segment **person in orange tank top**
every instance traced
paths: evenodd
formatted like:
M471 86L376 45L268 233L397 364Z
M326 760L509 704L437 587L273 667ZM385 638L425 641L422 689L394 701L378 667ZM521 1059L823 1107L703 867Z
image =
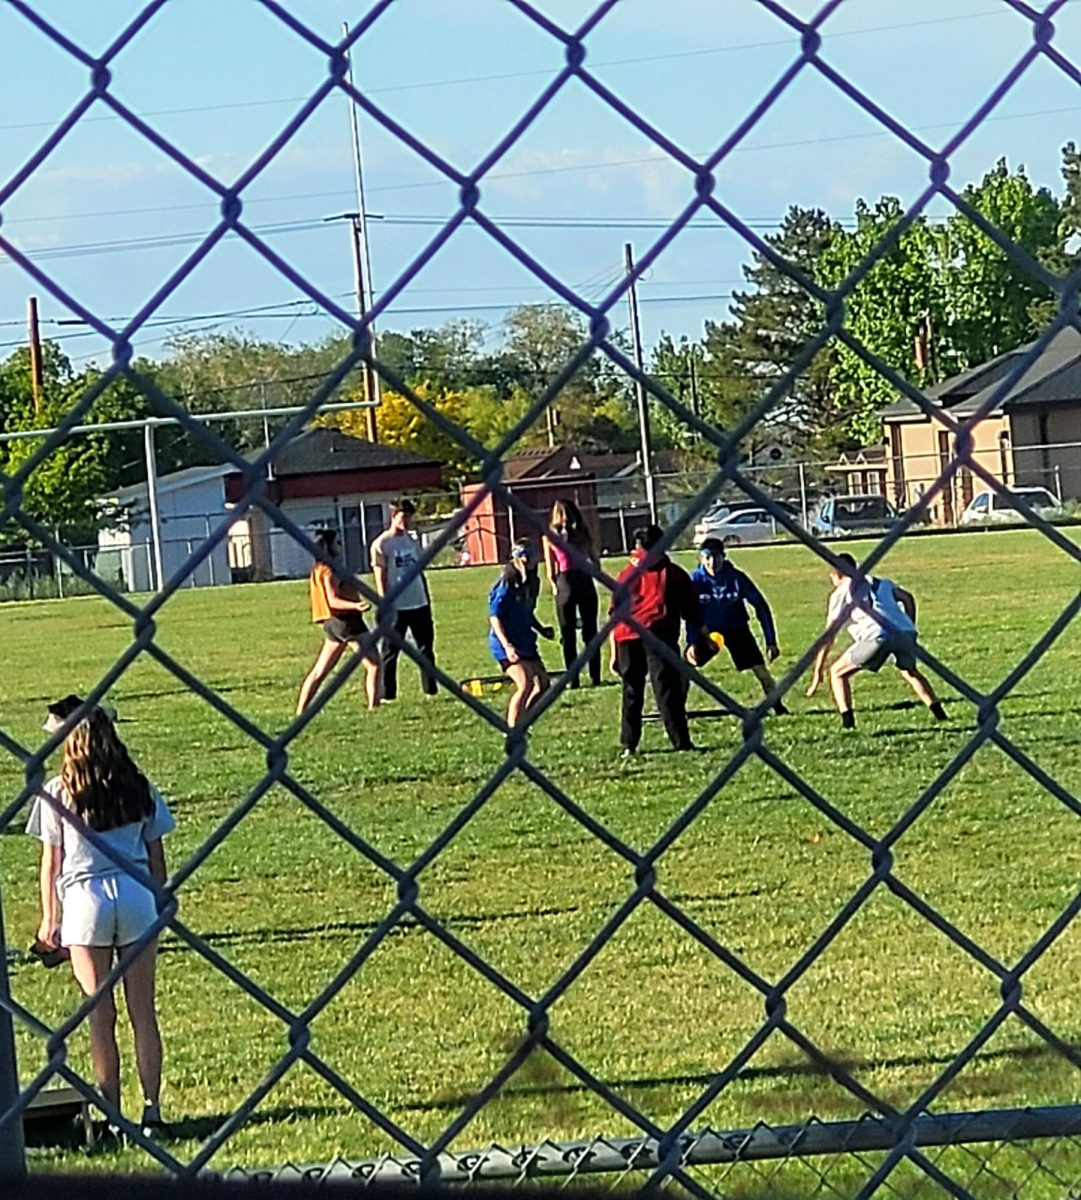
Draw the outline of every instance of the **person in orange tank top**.
M374 645L364 648L361 641L368 629L361 614L370 607L349 584L338 579L327 564L316 560L309 578L311 621L322 626L325 638L314 665L302 683L297 708L298 715L308 707L319 688L348 647L361 657L366 674L366 689L368 709L376 709L380 704L382 681L382 661ZM338 557L341 547L337 530L317 530L313 536L329 557Z

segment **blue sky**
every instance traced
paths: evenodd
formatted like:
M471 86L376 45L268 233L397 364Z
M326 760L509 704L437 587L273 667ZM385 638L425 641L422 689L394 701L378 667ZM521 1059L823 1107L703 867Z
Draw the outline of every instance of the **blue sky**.
M81 303L106 318L126 318L145 304L214 224L218 205L206 188L99 103L0 206L3 235ZM482 186L482 209L554 275L592 301L618 280L626 240L642 255L693 194L690 175L578 80L571 81L492 170ZM231 184L327 77L322 54L255 0L168 0L113 63L112 93L215 177ZM469 171L514 124L564 64L561 43L507 0L396 0L376 19L353 53L357 85L384 111L452 164ZM798 55L798 34L759 0L620 0L587 38L587 64L605 86L691 155L703 156L724 141ZM1031 46L1032 25L1005 0L843 0L823 25L823 60L936 147L946 142ZM821 206L838 217L850 217L857 197L918 196L927 179L925 162L811 67L805 69L717 171L717 196L743 219L766 232L792 204ZM346 100L334 93L244 193L245 218L305 279L351 308L352 271L346 227L325 219L355 208ZM337 326L240 238L229 236L162 303L155 324L135 338L138 352L160 355L170 335L210 328L296 342L323 337ZM552 292L484 232L469 226L457 231L395 301L380 326L404 330L464 317L485 321L494 346L508 307L553 299ZM385 290L422 252L457 205L456 187L365 113L361 123L375 288ZM955 184L976 179L1001 156L1059 192L1061 146L1081 134L1079 85L1045 57L1035 61L988 120L950 159ZM7 2L1 4L0 182L18 172L87 89L89 71ZM668 247L640 288L646 343L663 331L699 336L704 320L722 318L750 250L736 233L705 217ZM0 259L0 354L23 337L27 294L38 294L47 337L62 334L66 351L79 362L104 358L102 339L54 322L72 314L15 263ZM33 9L94 57L144 8L121 0L38 0ZM284 7L329 41L375 8L342 0L284 0ZM1081 65L1081 6L1072 0L1056 16L1054 46ZM536 7L563 28L579 24L597 5L573 0L541 0ZM790 0L788 11L809 20L822 2Z

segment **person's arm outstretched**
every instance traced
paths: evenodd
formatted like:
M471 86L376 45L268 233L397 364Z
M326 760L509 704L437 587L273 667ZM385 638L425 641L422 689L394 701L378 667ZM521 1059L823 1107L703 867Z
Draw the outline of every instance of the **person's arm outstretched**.
M808 697L813 696L822 681L826 662L836 636L830 633L820 646L816 654L812 669L812 677L806 693ZM834 614L832 600L827 609L827 628L832 625Z
M752 607L761 626L768 659L772 662L779 656L775 623L770 607L761 591L748 576L740 571L740 580L745 599Z

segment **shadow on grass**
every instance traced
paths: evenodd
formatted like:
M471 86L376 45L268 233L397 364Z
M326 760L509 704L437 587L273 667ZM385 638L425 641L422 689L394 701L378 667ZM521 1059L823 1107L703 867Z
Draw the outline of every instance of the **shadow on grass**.
M355 935L358 941L376 931L379 922L341 921L318 926L287 929L256 929L237 931L200 933L201 937L214 946L288 944L315 937L346 934ZM582 911L580 905L542 907L487 914L463 914L437 919L448 928L475 928L503 922L576 914ZM388 933L387 937L400 937L426 931L424 926L415 921L400 922ZM162 944L158 953L167 954L193 952L187 944L179 941L170 941Z
M914 1069L950 1065L954 1060L953 1054L937 1055L907 1055L881 1059L845 1059L839 1056L831 1060L812 1061L804 1059L765 1066L744 1068L735 1079L742 1084L759 1081L830 1077L831 1069L843 1070L850 1074L860 1071ZM1070 1069L1072 1079L1073 1065L1055 1049L1045 1046L1007 1047L980 1055L976 1063L1003 1062L1012 1067L1024 1063L1040 1063ZM716 1072L699 1073L604 1080L607 1086L614 1089L647 1089L677 1086L706 1086L716 1079ZM591 1091L588 1085L578 1082L554 1082L535 1078L504 1088L500 1094L502 1099L570 1095ZM402 1104L404 1110L421 1112L459 1109L474 1098L470 1093ZM955 1097L989 1094L988 1082L974 1079L971 1088L966 1087L963 1076L951 1086L950 1095ZM1008 1092L1016 1077L1005 1069L1000 1074ZM791 1110L790 1097L777 1096L776 1101L786 1103L787 1112ZM758 1097L755 1104L760 1108L763 1097ZM813 1097L816 1103L826 1097Z

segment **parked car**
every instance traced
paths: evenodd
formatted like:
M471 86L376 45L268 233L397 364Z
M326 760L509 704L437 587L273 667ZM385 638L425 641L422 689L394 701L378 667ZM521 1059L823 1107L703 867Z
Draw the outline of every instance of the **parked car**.
M849 533L888 529L898 518L898 513L881 494L849 494L831 497L823 501L821 506L811 523L811 531L819 536L836 536Z
M975 495L960 517L960 524L965 525L984 523L1018 523L1024 521L1023 515L1008 504L1006 498L988 489ZM1061 503L1046 487L1009 487L1008 493L1026 503L1042 517L1052 517L1064 515Z
M695 526L694 543L697 547L708 537L718 538L727 546L765 542L773 538L777 528L771 515L761 507L737 509L720 516L707 515Z

